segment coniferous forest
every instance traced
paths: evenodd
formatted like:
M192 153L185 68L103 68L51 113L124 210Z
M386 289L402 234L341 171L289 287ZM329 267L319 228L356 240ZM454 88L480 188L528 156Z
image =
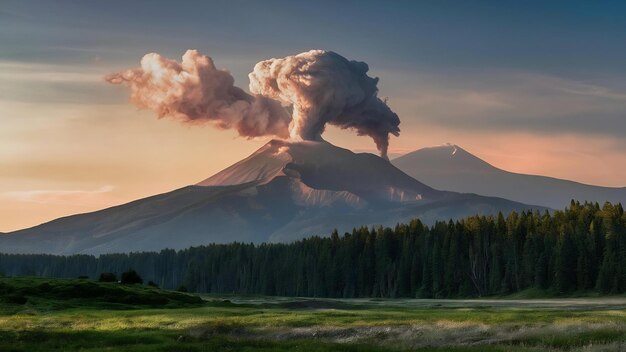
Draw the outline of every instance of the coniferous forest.
M200 246L178 251L165 250L155 253L110 254L98 256L80 255L65 256L0 254L0 273L8 276L29 275L52 277L98 277L103 273L121 273L131 268L137 271L146 282L151 281L164 288L175 288L183 285L190 291L198 292L322 297L471 297L500 294L509 294L535 287L553 294L594 291L603 294L626 293L626 215L621 205L573 202L566 210L551 213L527 212L485 217L476 216L457 221L439 222L429 228L417 220L390 228L359 228L342 236L335 232L329 237L313 237L287 244L234 244Z

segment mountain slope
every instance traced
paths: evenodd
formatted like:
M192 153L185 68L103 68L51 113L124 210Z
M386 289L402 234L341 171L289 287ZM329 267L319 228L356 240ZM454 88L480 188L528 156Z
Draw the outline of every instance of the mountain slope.
M392 164L413 177L422 181L435 188L459 192L470 192L487 196L495 196L530 204L537 204L556 209L564 208L573 199L580 201L593 201L601 204L607 201L626 203L626 188L616 188L595 186L549 177L514 173L499 169L475 156L456 145L445 145L441 146L421 149L392 160Z
M273 140L247 158L197 184L201 186L223 186L246 183L264 184L280 176L301 180L306 185L315 189L320 189L350 192L362 198L374 201L397 201L424 200L444 196L443 192L437 191L412 178L391 165L388 161L369 153L356 154L349 150L337 147L329 143L308 141L295 143Z
M491 214L495 212L528 209L526 205L505 200L436 190L419 182L396 168L389 162L372 154L357 154L324 142L308 142L290 143L282 141L271 141L249 157L198 184L100 211L61 218L35 227L0 236L0 252L27 253L86 253L95 254L116 252L151 251L167 248L179 249L208 243L289 241L312 235L327 235L335 228L341 231L351 230L355 226L381 224L390 225L419 216L426 222L477 214Z

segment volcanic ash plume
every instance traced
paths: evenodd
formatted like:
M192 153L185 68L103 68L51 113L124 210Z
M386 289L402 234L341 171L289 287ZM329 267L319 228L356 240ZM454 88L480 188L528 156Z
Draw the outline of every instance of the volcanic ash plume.
M399 135L399 118L377 95L378 78L372 78L367 75L369 68L365 62L350 61L340 55L329 51L314 50L280 59L270 59L257 63L253 72L249 75L251 92L272 98L293 106L293 120L290 127L290 135L292 139L312 140L320 140L326 123L340 127L354 129L360 135L366 135L373 138L382 156L386 157L389 138L389 134Z
M141 61L142 67L108 75L104 78L109 82L116 84L127 84L131 89L131 101L141 108L148 108L158 113L159 117L169 116L190 122L207 121L222 129L235 128L242 137L254 137L268 135L275 135L284 138L288 136L288 127L292 117L279 102L262 96L249 94L234 85L234 79L228 71L217 69L210 57L199 54L196 50L189 50L183 55L181 64L155 53L146 54Z
M390 134L399 135L399 118L377 95L378 78L368 77L368 66L365 62L351 61L334 52L315 50L279 59L269 59L256 64L253 72L249 74L251 95L234 85L234 79L228 71L217 69L210 57L202 55L194 50L188 50L184 55L181 63L163 57L155 53L145 55L140 62L142 67L108 75L105 79L111 83L128 85L131 89L131 102L142 108L148 108L158 113L159 117L168 116L188 121L208 121L223 129L235 128L241 136L250 137L274 135L284 138L289 136L295 140L320 140L327 123L346 129L354 129L358 135L366 135L373 138L382 157L386 157ZM283 105L290 107L293 111L292 117Z

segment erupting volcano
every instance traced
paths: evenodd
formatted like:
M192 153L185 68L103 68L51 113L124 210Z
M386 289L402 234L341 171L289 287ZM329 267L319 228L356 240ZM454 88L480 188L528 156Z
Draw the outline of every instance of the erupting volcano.
M334 52L321 50L313 50L284 58L264 60L255 65L253 72L249 74L251 95L234 85L234 79L228 71L217 68L212 59L193 50L187 50L180 63L155 53L146 54L141 61L142 67L108 75L105 80L114 84L127 84L131 90L131 101L139 107L153 110L161 117L169 116L188 122L208 122L221 129L235 129L243 137L254 137L271 135L296 141L308 140L320 141L326 124L356 131L358 135L367 135L373 139L382 156L386 158L390 134L398 136L400 119L382 99L378 98L378 78L368 77L369 66L363 62L349 60Z
M292 142L281 140L272 140L250 156L195 185L96 212L62 218L31 228L0 236L0 244L4 252L25 253L54 253L58 254L85 253L97 254L104 253L160 250L166 248L180 249L209 243L248 242L286 242L313 235L328 235L334 229L349 231L354 227L380 225L392 226L416 217L427 223L444 219L529 209L530 206L502 199L435 190L405 174L386 160L370 153L355 153L323 141Z

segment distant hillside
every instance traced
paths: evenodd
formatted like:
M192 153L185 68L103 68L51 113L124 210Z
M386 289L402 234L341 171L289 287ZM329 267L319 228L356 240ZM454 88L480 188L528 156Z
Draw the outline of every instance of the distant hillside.
M482 160L456 145L446 145L442 146L420 149L392 160L392 164L411 176L434 188L467 193L474 193L487 196L501 197L524 203L541 205L555 209L561 209L570 204L570 200L597 202L601 204L607 202L626 204L626 187L622 188L602 187L549 177L514 173L499 169Z

